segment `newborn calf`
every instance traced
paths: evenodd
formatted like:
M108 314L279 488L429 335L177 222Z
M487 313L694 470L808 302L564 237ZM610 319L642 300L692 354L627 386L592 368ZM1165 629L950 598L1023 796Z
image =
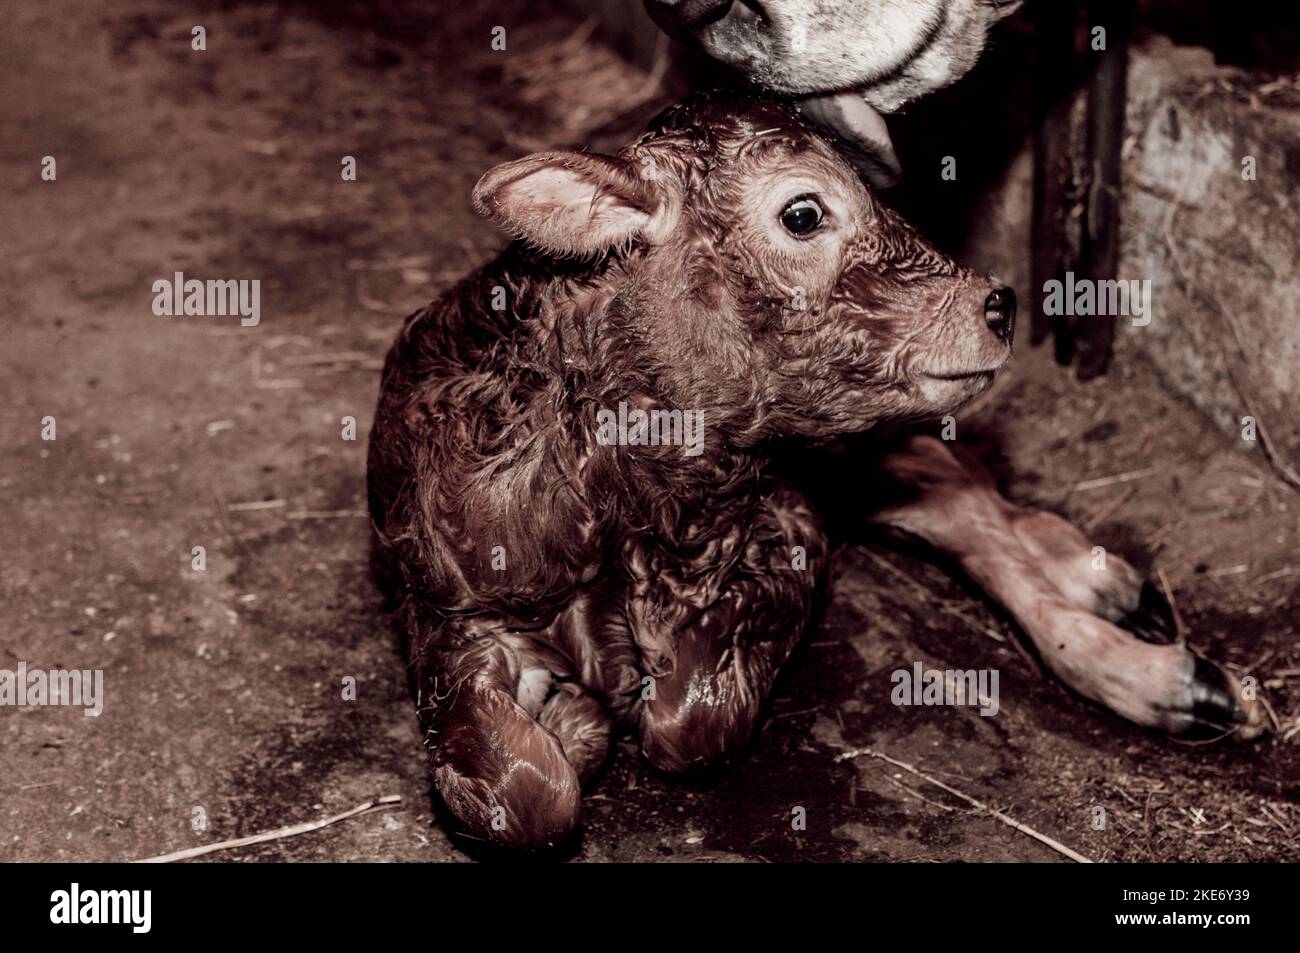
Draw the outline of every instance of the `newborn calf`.
M811 621L828 549L823 527L803 491L776 473L789 446L864 431L883 420L950 413L986 387L1011 354L1013 293L945 258L875 199L833 147L784 106L712 93L671 108L617 157L557 152L529 156L492 169L473 191L476 207L520 239L447 295L407 320L387 358L369 455L370 509L381 547L400 568L403 611L435 786L472 835L518 847L552 844L578 824L581 786L601 766L616 724L633 726L647 760L664 771L684 772L731 756L747 743L776 674ZM1258 715L1218 670L1198 663L1181 645L1141 642L1115 623L1161 629L1135 572L1112 555L1104 572L1093 571L1089 543L1056 517L1017 509L935 440L921 438L861 476L857 491L883 489L877 519L898 525L949 552L1016 615L1046 663L1076 690L1141 724L1178 732L1258 723ZM703 439L678 440L688 419ZM912 490L882 495L903 480Z

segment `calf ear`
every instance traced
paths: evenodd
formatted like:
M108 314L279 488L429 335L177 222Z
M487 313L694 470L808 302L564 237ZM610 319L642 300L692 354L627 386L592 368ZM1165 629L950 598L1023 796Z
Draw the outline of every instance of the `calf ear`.
M556 254L593 255L641 236L661 203L655 186L637 175L634 164L609 156L564 152L537 153L496 167L482 177L472 193L475 209L511 232L543 250Z

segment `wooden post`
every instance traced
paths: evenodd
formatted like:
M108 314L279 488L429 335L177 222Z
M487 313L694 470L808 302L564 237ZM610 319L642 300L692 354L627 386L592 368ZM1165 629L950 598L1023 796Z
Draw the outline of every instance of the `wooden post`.
M1087 22L1079 23L1080 6L1061 0L1041 0L1035 7L1035 123L1032 277L1031 343L1038 344L1051 335L1057 361L1065 366L1075 362L1077 376L1084 381L1105 373L1112 355L1117 315L1073 316L1044 314L1044 283L1073 272L1077 279L1100 281L1117 278L1119 258L1119 217L1128 49L1135 0L1088 0L1082 6ZM1094 50L1098 26L1105 29L1105 49ZM1080 91L1086 89L1086 99L1080 103Z
M1086 153L1088 163L1089 183L1081 241L1080 270L1084 276L1097 282L1118 277L1120 232L1121 154L1124 138L1128 45L1132 26L1133 0L1091 0L1090 29L1105 28L1105 51L1093 51L1090 32L1088 54L1095 62L1089 78ZM1077 375L1082 381L1105 374L1112 355L1118 315L1086 317L1073 335L1078 349Z
M1035 51L1033 66L1035 135L1034 148L1031 284L1031 344L1039 345L1051 335L1055 340L1057 360L1066 365L1074 355L1064 317L1044 313L1044 283L1059 278L1075 264L1068 233L1068 216L1072 205L1071 118L1074 94L1078 85L1076 44L1076 6L1063 0L1047 0L1034 5Z

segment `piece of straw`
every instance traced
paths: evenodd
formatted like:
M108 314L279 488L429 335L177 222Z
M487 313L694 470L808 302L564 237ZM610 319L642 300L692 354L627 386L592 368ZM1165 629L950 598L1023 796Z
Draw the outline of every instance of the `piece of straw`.
M882 753L866 748L861 748L843 752L834 759L838 762L865 755L881 760L900 768L930 783L980 809L987 812L996 819L1018 831L1032 837L1061 854L1079 863L1093 863L1092 860L1055 840L1004 814L907 764Z
M370 811L400 803L401 797L397 795L388 795L371 801L339 814L321 820L303 823L260 834L182 850L136 861L136 863L168 863L192 858L220 851L288 838L318 830Z

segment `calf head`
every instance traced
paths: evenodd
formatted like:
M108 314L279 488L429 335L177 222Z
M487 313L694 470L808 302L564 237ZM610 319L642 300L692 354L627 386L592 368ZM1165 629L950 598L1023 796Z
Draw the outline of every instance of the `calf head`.
M950 412L985 388L1010 354L1014 317L1014 293L957 265L923 240L903 219L879 203L836 149L787 106L729 93L697 96L662 113L646 134L615 156L544 152L496 167L474 190L477 207L534 245L556 255L593 257L590 282L607 288L607 297L585 320L584 338L617 343L603 348L600 369L649 400L682 410L703 410L711 433L740 448L778 436L828 437L867 429L877 421Z

